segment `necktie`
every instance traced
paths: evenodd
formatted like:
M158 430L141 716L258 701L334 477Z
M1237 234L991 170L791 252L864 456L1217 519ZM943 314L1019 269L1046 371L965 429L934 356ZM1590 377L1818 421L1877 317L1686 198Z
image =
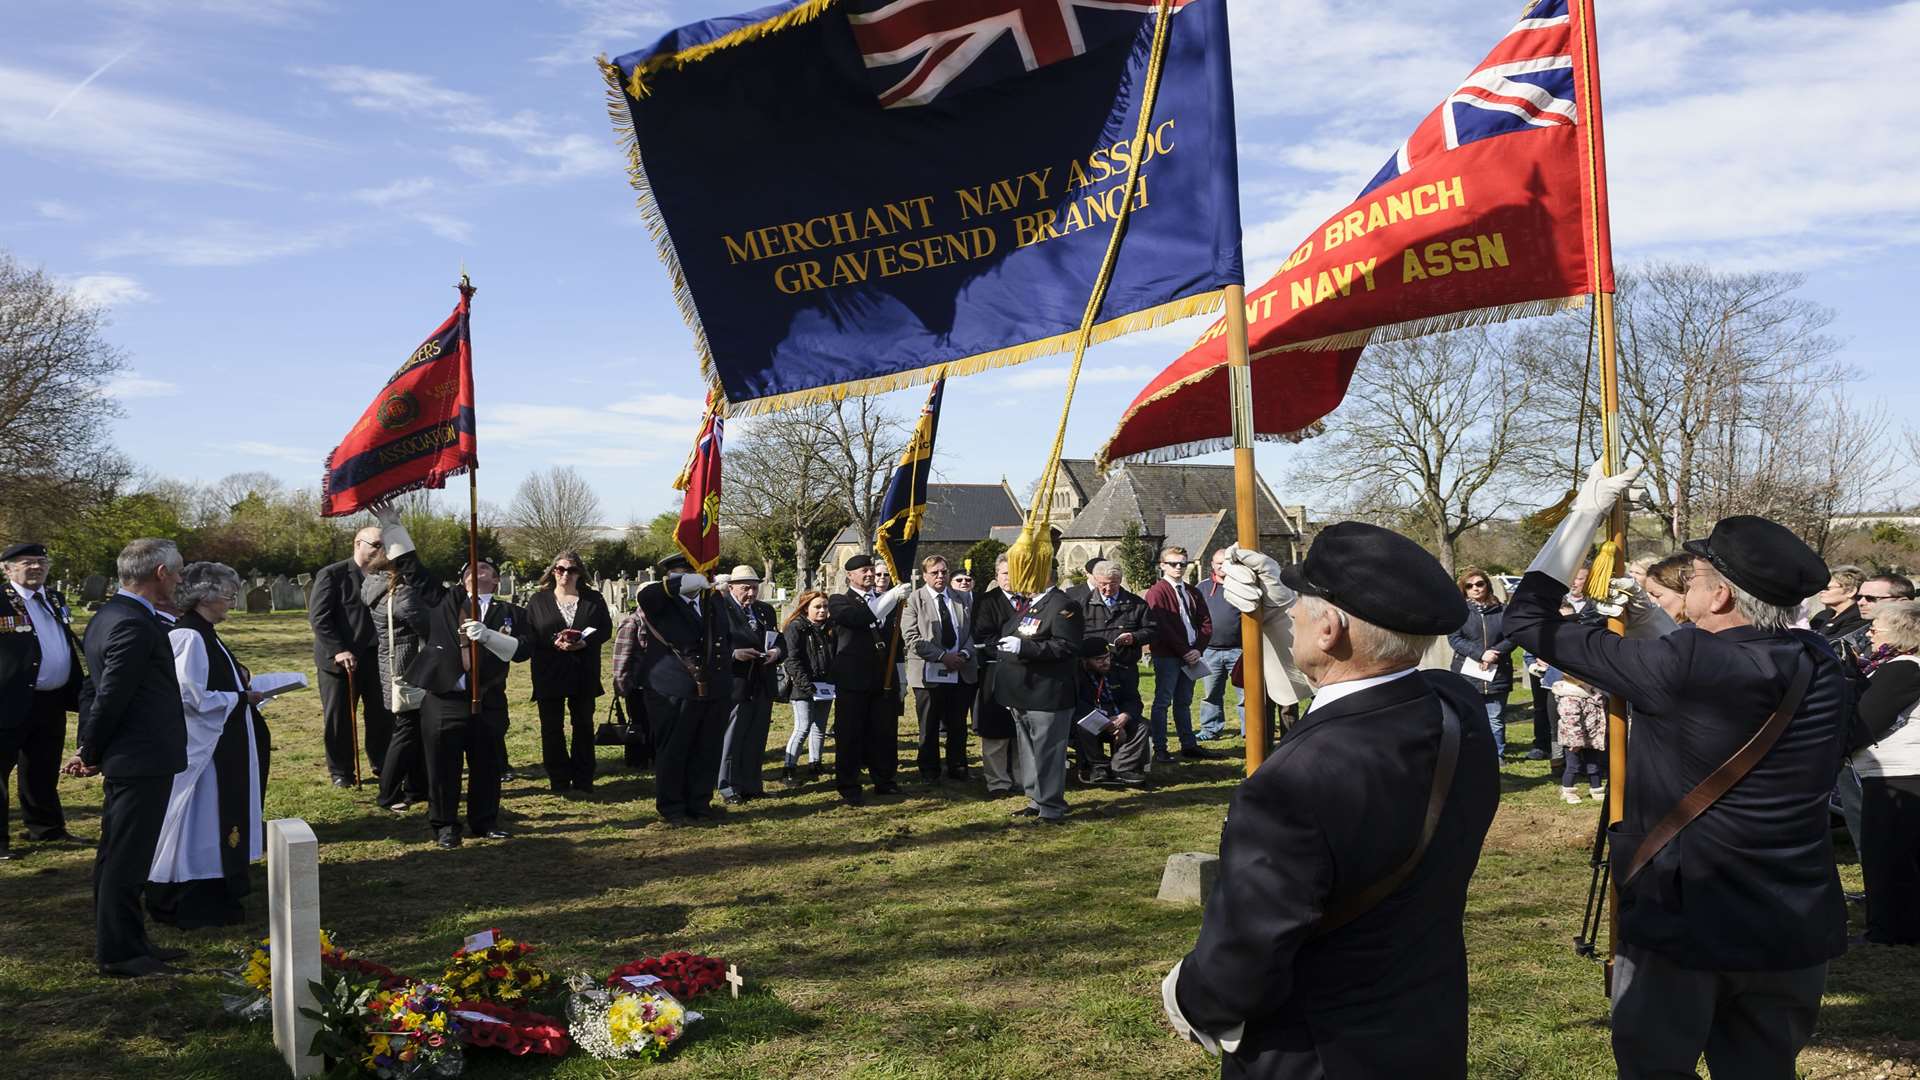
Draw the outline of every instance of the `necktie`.
M33 594L44 610L57 621L58 617L44 591L38 591Z
M941 634L943 648L950 650L958 643L954 623L946 594L942 592L939 597Z
M1023 615L1027 610L1030 600L1024 596L1015 596L1013 602L1017 613Z

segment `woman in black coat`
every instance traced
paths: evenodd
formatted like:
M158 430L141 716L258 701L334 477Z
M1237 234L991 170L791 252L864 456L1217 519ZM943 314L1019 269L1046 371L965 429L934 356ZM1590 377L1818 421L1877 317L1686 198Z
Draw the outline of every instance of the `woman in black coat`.
M834 701L819 684L828 682L835 649L834 629L829 619L828 597L824 592L810 591L800 595L783 631L784 656L781 662L791 685L790 700L795 724L785 749L782 780L790 785L795 782L800 748L807 746L813 778L820 777L825 735Z
M595 769L594 702L601 693L601 651L612 638L611 612L602 594L585 585L586 564L576 551L563 551L555 557L527 608L536 646L530 662L534 700L539 711L544 764L553 792L592 791ZM571 720L571 749L568 744L567 719Z

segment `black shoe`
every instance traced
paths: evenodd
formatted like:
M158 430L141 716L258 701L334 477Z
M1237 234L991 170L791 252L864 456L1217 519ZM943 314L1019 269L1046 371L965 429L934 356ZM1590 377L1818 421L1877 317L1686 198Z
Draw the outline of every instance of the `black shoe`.
M663 815L660 820L662 824L670 828L675 828L684 827L690 824L689 820L686 816L680 815Z
M385 805L383 808L396 815L403 815L408 812L410 808L410 804L405 801L399 801L394 803Z
M9 861L13 861L16 857L14 853L8 848L0 847L0 862Z
M118 978L137 978L176 975L177 971L151 956L143 955L128 960L109 963L99 965L99 973L104 976Z
M355 787L354 783L352 779L348 777L342 777L336 776L331 779L332 786L345 789Z
M1158 751L1153 754L1152 761L1155 764L1175 764L1177 759L1170 754L1164 751Z
M1145 784L1148 778L1144 774L1128 772L1117 772L1113 774L1113 779L1123 786L1138 785Z
M164 963L168 963L186 958L189 954L188 950L180 948L158 947L150 947L149 954L155 959Z
M1040 824L1059 826L1066 824L1065 817L1054 817L1038 816L1037 819Z
M964 769L959 771L951 771L946 774L947 779L959 781L964 781L968 779L968 774Z
M1547 752L1535 748L1529 751L1525 756L1526 760L1533 761L1538 761L1547 760L1549 756Z
M493 840L504 840L511 839L513 834L506 830L498 828L494 828L486 831L482 834L486 839Z
M1206 760L1216 758L1220 755L1199 746L1195 745L1183 748L1180 752L1180 757L1192 760Z
M38 843L61 843L76 844L83 843L80 839L64 829L60 829L42 836L29 838Z
M840 796L843 802L847 805L855 807L863 807L868 804L865 795L858 791L851 792L842 792Z
M462 844L462 839L458 834L449 833L438 836L434 842L438 848L449 850L459 848Z
M900 789L896 783L890 782L882 784L876 784L874 789L876 794L883 795L889 795L898 793Z
M595 785L591 782L576 782L573 787L573 790L581 794L590 795L594 793Z
M508 770L501 773L500 779L502 783L519 780L520 776L515 772Z
M731 806L740 804L746 801L746 797L738 794L722 794L722 800L723 804Z
M1848 891L1843 893L1844 900L1848 903L1855 904L1864 904L1866 901L1866 895L1864 891L1858 892Z
M1040 816L1039 810L1031 806L1027 806L1012 811L1009 816L1015 818L1036 818Z
M796 768L792 765L785 765L782 770L781 777L783 784L794 784L796 781Z

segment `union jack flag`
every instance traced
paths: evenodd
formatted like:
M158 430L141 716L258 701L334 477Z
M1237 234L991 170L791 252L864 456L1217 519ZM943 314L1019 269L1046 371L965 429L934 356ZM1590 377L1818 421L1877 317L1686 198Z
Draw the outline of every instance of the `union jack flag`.
M856 0L848 5L848 19L883 108L927 104L947 92L968 89L1074 57L1137 31L1144 17L1158 8L1157 0ZM1194 0L1174 0L1172 8L1179 9Z
M1478 140L1535 128L1576 124L1576 105L1572 29L1567 0L1538 0L1494 49L1442 103L1426 117L1362 191L1361 196L1405 173L1434 155Z

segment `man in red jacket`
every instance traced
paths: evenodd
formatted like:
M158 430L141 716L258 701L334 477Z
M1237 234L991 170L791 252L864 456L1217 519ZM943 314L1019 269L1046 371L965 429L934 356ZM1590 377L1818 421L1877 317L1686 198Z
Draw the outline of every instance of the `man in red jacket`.
M1202 659L1202 650L1211 637L1212 626L1204 599L1183 579L1190 560L1184 547L1167 547L1160 552L1161 578L1144 595L1154 627L1152 661L1156 684L1149 728L1156 764L1171 764L1176 760L1168 751L1165 718L1171 704L1181 757L1202 760L1216 756L1197 744L1190 714L1195 680L1188 670Z

